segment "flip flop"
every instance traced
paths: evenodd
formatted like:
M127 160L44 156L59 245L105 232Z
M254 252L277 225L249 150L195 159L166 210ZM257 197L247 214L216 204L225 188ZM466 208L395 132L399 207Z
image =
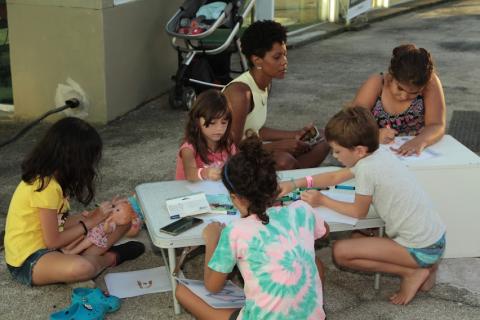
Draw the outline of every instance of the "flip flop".
M54 313L50 314L50 320L73 320L77 319L86 320L103 320L106 312L105 308L101 305L96 306L92 306L87 304L76 303L72 303L69 307Z
M94 307L100 306L108 313L114 312L119 309L121 304L121 300L116 296L106 295L98 288L93 289L87 288L75 288L72 293L72 297L71 298L72 304L76 303L90 305Z

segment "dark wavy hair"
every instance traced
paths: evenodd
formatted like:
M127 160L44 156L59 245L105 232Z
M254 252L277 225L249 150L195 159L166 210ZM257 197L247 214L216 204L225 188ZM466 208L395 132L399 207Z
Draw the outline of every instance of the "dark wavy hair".
M418 87L424 87L430 79L434 70L434 64L430 53L425 48L418 48L413 44L404 44L393 49L392 55L389 68L389 72L393 78L400 82L412 85Z
M249 200L248 214L256 214L263 224L268 224L269 218L266 212L267 208L271 207L276 199L279 193L278 189L277 176L275 168L275 162L270 152L265 151L262 147L262 142L253 132L247 131L247 138L242 141L239 146L239 153L231 157L225 164L222 171L222 182L230 192Z
M64 196L74 198L85 205L91 202L95 194L94 181L97 176L97 169L102 153L102 141L97 131L88 123L80 119L71 117L67 117L58 121L51 126L44 136L25 159L22 163L21 167L22 171L22 180L27 183L32 184L38 179L40 180L39 186L35 191L41 191L46 188L52 177L55 178L62 188Z
M210 89L201 93L197 98L188 116L188 120L185 129L185 136L184 141L188 142L193 145L197 153L201 158L204 163L209 164L208 155L209 152L207 142L201 131L200 117L205 119L205 126L207 127L215 120L225 118L228 122L227 130L224 135L219 141L217 151L227 151L228 154L231 154L231 146L233 142L231 130L232 120L232 113L228 101L223 93L215 89Z
M378 149L379 145L379 128L373 116L369 110L365 108L356 106L358 107L345 108L333 116L328 122L325 128L325 137L328 142L332 142L332 141L345 148L351 149L357 146L365 146L368 148L368 152L371 153Z
M261 58L265 56L266 52L270 51L275 43L286 43L287 37L287 29L280 24L271 20L265 20L261 21L257 21L251 24L244 32L241 38L241 50L247 59L250 67L254 67L251 58L254 55Z

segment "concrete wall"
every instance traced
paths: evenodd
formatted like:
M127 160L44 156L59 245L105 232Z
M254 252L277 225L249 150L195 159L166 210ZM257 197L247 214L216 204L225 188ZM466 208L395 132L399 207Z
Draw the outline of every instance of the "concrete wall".
M11 61L15 116L20 119L35 118L55 106L55 93L59 83L65 83L69 78L76 82L86 94L90 103L87 120L91 122L104 123L117 117L134 108L143 102L163 93L171 86L170 77L176 70L176 56L163 29L167 21L180 5L181 1L163 0L136 0L117 6L110 0L7 0L8 11L11 53ZM56 118L51 116L50 121Z
M140 0L103 10L105 58L106 93L108 105L108 119L112 119L126 112L144 101L159 95L169 89L174 84L170 78L176 71L177 59L175 51L170 44L170 39L164 31L165 24L178 8L182 1L162 0Z

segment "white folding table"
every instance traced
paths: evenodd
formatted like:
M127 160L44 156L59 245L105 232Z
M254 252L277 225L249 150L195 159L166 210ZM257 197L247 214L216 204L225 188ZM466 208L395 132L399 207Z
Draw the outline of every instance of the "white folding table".
M202 231L206 224L206 222L185 232L177 236L173 236L160 232L160 228L172 222L169 216L165 203L166 199L181 196L192 192L186 187L189 183L185 181L164 181L160 182L145 183L136 187L136 193L141 207L145 217L145 222L151 239L154 245L162 250L167 248L168 258L164 256L165 262L171 276L171 280L175 314L180 314L180 307L175 297L176 282L171 273L176 268L176 261L175 248L204 245L202 237ZM330 232L345 231L350 230L372 228L380 228L380 235L383 235L384 222L379 218L373 210L370 211L366 219L360 219L356 225L351 225L339 223L329 223ZM279 176L282 180L320 173L338 170L338 167L319 167L317 168L283 171L279 171ZM378 289L379 285L379 274L376 274L374 287ZM354 185L354 181L345 182Z
M422 160L405 161L406 164L415 175L431 199L447 227L445 258L480 257L480 235L478 231L480 224L480 157L449 135L445 135L440 141L428 148L439 155L433 158Z

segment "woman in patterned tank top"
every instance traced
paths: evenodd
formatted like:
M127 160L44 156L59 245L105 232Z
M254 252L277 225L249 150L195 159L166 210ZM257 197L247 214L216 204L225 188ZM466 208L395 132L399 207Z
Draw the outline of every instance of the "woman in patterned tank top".
M396 150L401 155L420 154L424 148L440 140L444 136L446 123L445 117L446 109L443 88L439 78L435 72L431 55L426 49L418 48L413 43L394 47L388 72L384 75L383 73L373 75L361 86L356 95L353 105L367 108L371 110L380 128L380 143L387 144L392 142L396 135L410 135L415 137Z

